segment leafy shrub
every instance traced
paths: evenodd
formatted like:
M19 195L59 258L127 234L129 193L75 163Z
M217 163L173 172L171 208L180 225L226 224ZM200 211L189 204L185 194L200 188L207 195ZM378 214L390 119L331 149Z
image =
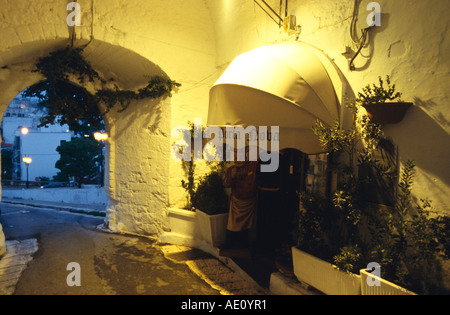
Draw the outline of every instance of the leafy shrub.
M382 277L399 285L418 293L429 294L447 292L441 284L442 260L448 259L450 251L450 219L446 217L432 217L431 202L423 199L418 205L413 205L411 190L413 185L416 165L413 160L405 163L398 179L396 175L398 168L388 157L386 166L374 154L387 140L384 136L380 125L372 123L365 116L360 119L360 130L355 123L351 130L343 131L339 123L329 129L318 122L313 128L323 146L337 162L328 166L337 173L339 178L338 184L334 192L329 192L327 196L302 196L299 223L299 231L298 248L336 265L340 270L357 273L361 269L365 269L369 262L378 262L382 268ZM381 206L368 199L367 190L377 186L384 180L388 182L379 188L389 187L395 192L389 196L390 205ZM389 87L389 95L394 96L394 87ZM360 140L364 140L364 146L356 145ZM358 107L353 108L356 117ZM375 90L375 95L381 94ZM385 149L382 153L388 153Z
M219 172L214 171L209 174L205 176L200 180L195 192L194 191L191 200L193 208L200 210L208 214L213 215L228 212L228 197L225 192L222 178Z
M358 274L361 266L363 257L360 249L358 245L343 247L338 255L334 256L333 263L341 270Z
M371 85L367 85L367 86L363 88L363 92L358 93L358 97L357 102L362 104L379 103L384 103L389 100L392 101L401 98L402 94L400 92L396 92L396 88L395 84L391 85L390 77L388 75L385 82L380 76L379 79L379 87L375 84ZM387 83L387 87L385 87L384 83Z

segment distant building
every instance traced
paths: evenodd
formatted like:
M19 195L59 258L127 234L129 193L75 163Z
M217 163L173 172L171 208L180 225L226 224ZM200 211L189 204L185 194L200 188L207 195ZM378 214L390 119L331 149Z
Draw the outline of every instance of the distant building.
M70 141L73 135L68 126L53 125L48 127L38 127L40 123L40 119L46 112L37 106L37 100L21 97L19 94L11 103L5 113L3 118L1 127L2 131L2 150L12 150L14 170L12 175L13 179L25 181L27 179L26 166L22 161L23 157L28 156L32 158L32 162L29 168L29 180L33 182L36 178L43 177L47 177L51 179L59 172L55 167L55 163L59 160L60 156L56 149L63 141ZM27 134L22 132L22 128L26 128Z

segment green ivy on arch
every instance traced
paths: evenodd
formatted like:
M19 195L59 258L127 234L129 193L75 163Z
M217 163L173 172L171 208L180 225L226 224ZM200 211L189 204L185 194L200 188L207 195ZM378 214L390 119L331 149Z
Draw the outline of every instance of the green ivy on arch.
M105 85L107 81L99 74L83 56L84 47L73 47L69 46L63 49L52 52L47 56L39 59L33 72L41 73L45 79L38 83L26 89L23 94L27 97L34 97L39 99L39 105L47 110L47 115L41 118L40 127L57 123L62 125L67 124L74 133L82 133L86 125L97 130L104 129L103 122L103 117L115 107L120 104L119 112L125 112L133 100L148 99L155 99L165 96L172 97L172 91L181 84L161 76L152 76L145 87L137 91L120 89L116 86L112 89L101 89L92 94L82 86L89 82ZM78 79L79 85L70 82L71 77ZM105 111L101 113L100 109L104 107Z

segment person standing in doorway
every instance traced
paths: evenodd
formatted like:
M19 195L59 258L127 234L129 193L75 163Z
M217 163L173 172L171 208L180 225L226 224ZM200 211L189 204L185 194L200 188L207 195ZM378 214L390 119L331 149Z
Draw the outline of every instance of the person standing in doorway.
M229 208L229 216L227 228L227 238L226 243L223 248L233 248L246 247L248 244L249 232L252 228L255 220L257 205L257 188L256 179L258 162L248 161L243 162L237 162L226 171L224 181L224 186L231 189L230 203Z

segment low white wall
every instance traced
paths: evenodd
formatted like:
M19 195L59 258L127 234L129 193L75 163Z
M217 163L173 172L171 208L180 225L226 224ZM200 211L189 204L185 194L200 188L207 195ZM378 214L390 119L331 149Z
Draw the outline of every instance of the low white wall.
M105 190L106 189L93 187L79 189L77 188L61 188L39 189L2 189L2 198L14 199L33 200L70 203L81 204L100 204L107 205L108 201Z

